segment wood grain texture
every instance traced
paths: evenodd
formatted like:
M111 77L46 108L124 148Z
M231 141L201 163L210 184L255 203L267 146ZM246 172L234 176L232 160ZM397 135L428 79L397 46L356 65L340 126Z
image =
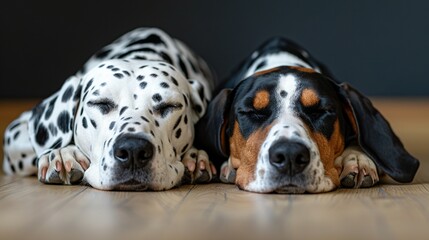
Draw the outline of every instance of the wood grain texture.
M383 184L367 189L340 189L331 193L319 194L284 195L278 194L258 194L241 191L233 185L222 184L188 185L162 192L112 192L100 191L87 186L61 186L40 184L34 177L23 178L0 175L0 239L183 239L370 239L428 239L429 235L429 140L429 99L374 99L375 105L390 122L395 131L400 137L409 151L421 160L421 166L413 183L404 185L390 184ZM21 102L0 101L1 131L22 110L34 105L37 101Z

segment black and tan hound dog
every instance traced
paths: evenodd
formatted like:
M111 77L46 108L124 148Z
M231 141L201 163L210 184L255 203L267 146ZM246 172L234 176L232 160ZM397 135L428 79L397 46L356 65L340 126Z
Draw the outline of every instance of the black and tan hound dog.
M219 166L224 163L221 168L221 181L234 183L244 190L258 192L298 193L307 192L314 193L330 191L340 186L352 188L369 187L377 183L380 177L386 175L398 182L405 183L412 181L420 162L408 153L386 120L372 104L370 100L347 83L338 83L323 64L314 59L308 52L295 43L281 37L277 37L267 41L242 62L239 66L220 88L217 95L209 105L207 113L197 127L197 142L203 148L208 150L212 160Z

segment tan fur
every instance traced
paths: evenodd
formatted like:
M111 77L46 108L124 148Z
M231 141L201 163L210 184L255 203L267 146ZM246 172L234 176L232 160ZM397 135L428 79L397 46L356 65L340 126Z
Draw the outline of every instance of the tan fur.
M303 106L308 107L316 105L320 100L320 99L317 93L312 89L307 88L302 91L302 92L300 100L303 105Z
M338 187L340 183L339 178L339 171L335 168L334 163L335 159L343 152L344 148L344 138L341 133L340 129L339 120L337 119L334 124L334 132L329 140L322 134L318 132L311 132L312 137L317 144L319 149L321 160L325 169L325 175L331 179L333 183Z
M257 110L259 110L265 108L269 105L270 99L270 93L266 90L262 90L257 92L253 100L253 107Z
M233 168L237 169L236 184L241 188L243 188L253 181L255 176L256 166L259 153L261 146L265 140L272 126L270 125L263 129L257 131L251 134L247 140L243 137L240 131L238 122L235 122L234 127L233 135L230 139L231 159L231 163Z
M294 66L290 66L289 68L297 70L302 72L311 73L316 73L316 71L314 71L314 70L310 68L298 67Z

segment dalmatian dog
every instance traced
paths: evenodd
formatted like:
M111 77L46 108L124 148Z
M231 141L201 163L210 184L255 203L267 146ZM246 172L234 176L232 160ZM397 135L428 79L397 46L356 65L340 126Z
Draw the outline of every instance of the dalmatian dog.
M92 56L79 72L67 79L59 91L44 100L33 109L24 113L7 127L4 139L4 170L6 174L29 175L36 174L42 183L53 184L75 184L85 182L98 189L107 190L163 190L170 189L184 182L209 182L216 172L205 151L193 148L194 132L194 124L204 115L213 87L213 74L206 62L183 43L157 28L138 28L124 35Z
M341 186L351 188L370 187L376 184L384 174L401 183L411 182L419 166L419 161L409 154L386 120L372 104L370 100L350 85L336 81L328 69L321 63L311 56L309 52L297 44L285 38L277 37L268 40L250 54L220 86L217 94L208 106L207 114L198 122L196 141L207 150L220 171L220 179L224 182L236 184L240 189L263 193L273 192L282 193L317 193L331 191Z

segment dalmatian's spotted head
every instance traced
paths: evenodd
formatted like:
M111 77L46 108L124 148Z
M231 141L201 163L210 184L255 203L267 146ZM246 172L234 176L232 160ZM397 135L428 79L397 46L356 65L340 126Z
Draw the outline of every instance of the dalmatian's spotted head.
M91 161L91 165L85 173L85 179L92 186L101 189L141 190L148 189L158 190L170 188L177 185L183 175L184 168L180 161L180 157L186 150L190 148L193 141L194 124L200 117L204 110L204 102L196 90L200 87L197 82L187 81L182 74L172 66L163 62L145 61L110 60L102 63L87 73L82 79L80 85L80 98L74 122L74 142L79 148Z

